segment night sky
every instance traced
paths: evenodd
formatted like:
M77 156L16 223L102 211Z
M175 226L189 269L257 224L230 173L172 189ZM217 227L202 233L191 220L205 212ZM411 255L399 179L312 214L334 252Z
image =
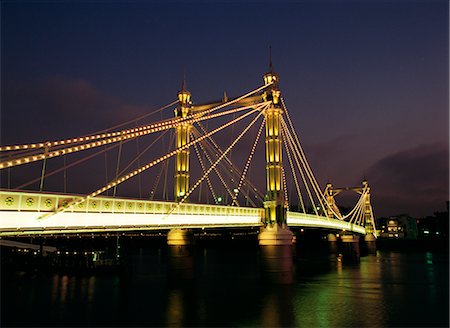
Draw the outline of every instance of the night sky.
M272 46L273 64L281 79L280 87L309 161L322 188L328 180L336 186L359 186L364 177L370 182L375 215L383 216L407 213L417 217L444 210L449 196L449 55L449 1L253 1L244 5L236 1L135 1L131 3L120 1L1 1L1 145L18 144L84 135L141 115L175 100L185 70L194 103L220 99L225 89L231 98L263 85L262 76L268 69L268 46ZM39 167L33 176L40 176Z

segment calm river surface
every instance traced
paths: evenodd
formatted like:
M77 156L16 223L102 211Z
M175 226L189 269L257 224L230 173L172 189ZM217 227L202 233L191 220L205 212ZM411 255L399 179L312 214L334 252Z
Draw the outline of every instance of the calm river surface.
M197 246L183 258L174 260L167 246L134 247L128 251L129 265L126 273L105 272L89 273L50 272L33 274L2 269L1 312L2 326L186 326L332 327L448 326L449 286L449 270L448 253L417 251L411 252L381 251L371 254L361 254L360 261L348 260L337 252L326 250L316 251L309 247L298 245L293 262L292 284L281 284L265 277L260 249L254 244L231 244L227 247L215 245Z

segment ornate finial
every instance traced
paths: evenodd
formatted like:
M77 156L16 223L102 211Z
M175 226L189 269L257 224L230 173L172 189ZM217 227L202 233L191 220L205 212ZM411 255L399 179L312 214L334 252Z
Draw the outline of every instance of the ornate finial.
M223 102L228 102L228 97L226 91L224 91L223 97L222 101L223 99Z
M181 89L178 93L178 98L180 103L185 107L189 107L191 94L190 93L186 88L186 75L185 71L184 71L182 84Z

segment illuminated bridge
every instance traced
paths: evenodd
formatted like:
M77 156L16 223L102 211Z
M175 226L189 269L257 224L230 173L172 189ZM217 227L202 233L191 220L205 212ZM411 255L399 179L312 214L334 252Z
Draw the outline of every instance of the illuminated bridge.
M175 231L198 228L260 227L259 241L261 245L292 243L292 233L288 227L306 227L326 229L332 232L365 235L367 240L375 238L374 218L370 200L370 188L366 180L361 187L336 189L329 182L324 189L320 187L307 160L279 88L279 78L270 64L270 72L264 74L264 85L231 100L225 93L222 100L194 105L184 80L177 100L151 113L97 133L66 139L16 145L2 145L0 167L4 176L8 174L8 188L0 190L0 236L7 236L136 231L165 229ZM106 180L88 194L67 193L67 173L93 159L95 165L104 167ZM350 190L360 194L355 206L346 214L341 213L335 201L335 196L343 190ZM36 171L36 178L16 186L11 186L9 175L27 167ZM139 197L127 198L117 194L119 186L139 188ZM50 192L44 187L58 176L63 180L61 191ZM133 139L137 148L133 158L125 163L127 149ZM249 176L251 169L256 181L266 180L265 191L261 192ZM82 169L83 179L93 179L96 175ZM259 154L264 164L257 173L258 165L253 163ZM115 161L115 170L108 167L107 155ZM150 181L149 188L142 187L142 179ZM163 141L167 132L172 135L169 141ZM142 195L142 188L150 192L146 195ZM172 113L171 117L163 118L167 113Z

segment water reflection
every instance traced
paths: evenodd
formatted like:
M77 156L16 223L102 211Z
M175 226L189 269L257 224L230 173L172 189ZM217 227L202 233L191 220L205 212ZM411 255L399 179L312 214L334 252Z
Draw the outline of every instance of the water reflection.
M361 254L359 242L342 242L341 248L342 256L342 260L346 263L359 263Z
M261 255L263 275L265 279L271 282L283 284L289 284L293 283L293 251L291 245L277 245L275 246L269 245L267 246L261 246Z
M194 271L193 254L191 246L168 246L168 275L171 283L178 285L183 284L188 281L194 279Z
M275 288L272 286L267 286L267 288L263 307L261 313L261 319L260 326L265 327L290 327L295 326L295 313L293 305L294 293L293 289L289 286L280 286L280 285Z
M182 291L178 289L174 290L171 290L168 295L168 303L166 325L172 327L183 327L184 315Z
M296 285L294 297L295 325L301 327L331 327L354 326L385 326L385 320L381 315L383 308L383 295L381 291L380 276L380 271L375 262L366 257L355 263L354 261L346 262L347 257L342 254L330 255L330 263L335 263L335 269L329 272L315 277L305 285Z
M414 253L380 252L363 256L356 247L339 248L336 253L329 253L327 243L320 251L300 244L296 258L292 262L292 250L280 247L255 248L232 247L228 248L208 247L197 249L154 249L135 250L133 269L127 277L113 273L68 275L63 273L39 277L17 277L2 285L2 305L5 326L62 326L68 323L81 326L269 326L326 327L358 326L448 326L448 254L441 256L431 252ZM32 301L32 306L23 306Z

